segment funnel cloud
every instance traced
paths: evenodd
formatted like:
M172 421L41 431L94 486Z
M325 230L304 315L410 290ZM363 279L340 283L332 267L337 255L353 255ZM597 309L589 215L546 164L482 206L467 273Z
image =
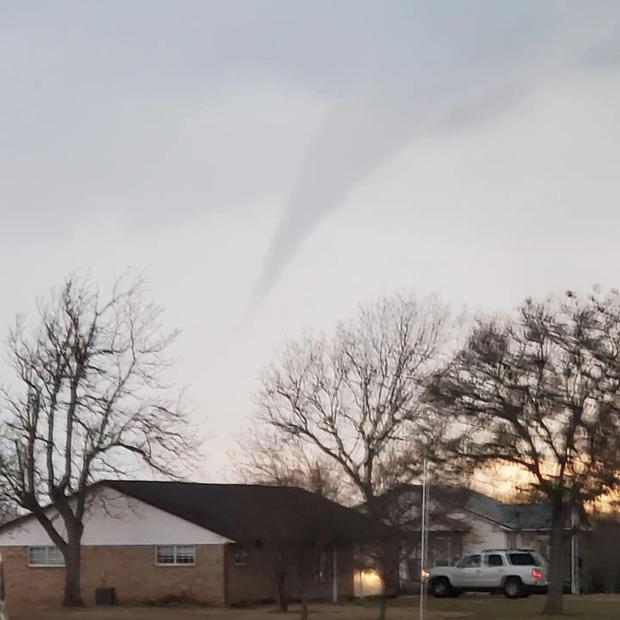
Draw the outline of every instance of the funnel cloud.
M559 78L569 70L617 69L613 61L619 55L618 46L609 46L610 34L618 25L620 9L603 3L583 22L576 5L550 3L551 14L546 16L555 27L534 32L527 45L510 47L497 40L497 33L507 21L528 18L544 23L538 3L524 3L517 6L505 6L501 12L478 13L479 20L463 20L464 32L455 33L453 22L446 22L431 11L420 15L420 22L441 41L452 38L447 61L445 50L437 50L436 67L423 67L426 57L415 57L396 69L385 64L382 68L389 75L398 74L404 79L397 87L392 79L369 79L368 91L334 104L306 155L294 189L285 202L281 218L271 241L251 300L250 309L254 308L265 299L308 239L324 219L345 203L350 193L357 185L419 136L430 133L459 131L470 126L492 122L532 93L541 85ZM391 58L396 66L404 60L400 58Z

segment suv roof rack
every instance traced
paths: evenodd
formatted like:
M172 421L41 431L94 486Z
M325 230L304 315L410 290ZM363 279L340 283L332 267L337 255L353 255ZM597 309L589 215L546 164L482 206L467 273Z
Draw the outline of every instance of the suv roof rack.
M491 548L487 549L483 549L480 553L501 552L533 552L537 553L536 549L530 548Z

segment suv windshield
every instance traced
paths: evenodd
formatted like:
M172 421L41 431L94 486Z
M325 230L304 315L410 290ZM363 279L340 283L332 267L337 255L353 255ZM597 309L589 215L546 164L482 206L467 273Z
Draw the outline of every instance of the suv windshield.
M534 557L531 553L522 553L509 553L508 557L511 564L517 566L523 566L538 565Z

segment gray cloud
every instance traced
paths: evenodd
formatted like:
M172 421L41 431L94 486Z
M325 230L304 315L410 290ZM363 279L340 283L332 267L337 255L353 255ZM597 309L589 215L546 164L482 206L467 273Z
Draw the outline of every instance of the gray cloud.
M566 51L591 46L591 62L614 64L614 36L597 46L600 25L617 18L616 2L526 1L512 4L475 0L468 3L358 0L305 2L301 0L229 1L188 0L173 8L164 0L3 4L0 14L0 76L6 88L0 106L3 139L0 145L0 207L9 226L31 234L64 236L77 220L110 212L126 226L159 226L261 203L261 198L288 195L254 298L263 297L320 221L345 201L351 189L415 137L431 130L454 131L459 126L489 121L489 111L507 109L541 79L524 78L561 43L561 51L554 60L556 71L566 60ZM305 95L330 111L307 153L308 132L318 121L316 106L299 103L300 118L281 118L286 99ZM253 95L266 87L282 93L282 101L254 100ZM577 32L577 42L563 42Z
M563 74L589 66L592 53L602 49L606 60L615 60L615 47L610 51L608 31L618 33L620 10L607 4L597 5L598 10L584 15L566 3L554 16L558 22L538 40L529 32L528 44L516 49L506 45L510 40L501 43L488 33L497 33L498 22L491 19L484 23L458 23L471 29L453 43L454 64L443 77L452 87L441 95L421 84L421 92L405 89L398 92L377 92L374 99L358 100L348 106L336 106L309 150L296 187L285 204L284 212L268 251L251 303L253 308L268 294L306 239L329 213L343 204L352 189L362 180L418 135L439 132L451 132L490 122L510 110L539 87ZM539 5L514 5L514 19L528 14L534 21L538 16ZM472 59L472 47L480 54L474 67L459 76L455 70ZM466 86L461 83L464 74L472 79ZM428 27L433 31L439 24L431 22ZM438 81L433 74L430 83ZM439 23L440 32L445 24Z
M8 296L0 311L0 324L9 325L15 312L29 310L32 299L72 269L91 269L102 282L128 265L152 265L154 297L168 307L167 324L181 327L179 382L192 382L199 412L216 438L212 458L224 453L222 431L235 431L251 404L256 375L278 341L310 324L325 329L350 312L357 300L412 285L423 291L437 290L450 301L490 310L510 307L516 299L562 287L586 287L593 281L617 285L617 253L618 128L614 111L620 96L619 81L607 73L617 69L617 1L527 0L518 2L434 0L325 0L186 0L30 1L0 2L0 133L1 281ZM257 297L266 295L283 270L297 262L249 324L238 324L280 207L286 206ZM331 222L327 218L354 193L360 202Z

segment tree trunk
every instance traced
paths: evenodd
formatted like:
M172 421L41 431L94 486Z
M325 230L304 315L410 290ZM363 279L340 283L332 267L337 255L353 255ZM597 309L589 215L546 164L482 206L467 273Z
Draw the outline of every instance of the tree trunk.
M6 599L6 592L4 574L3 564L1 554L0 557L0 620L9 620L8 611L7 613L5 597Z
M299 584L301 604L300 620L308 620L309 616L308 601L308 565L312 558L312 554L307 554L307 552L302 551L300 557L301 565L299 568Z
M65 580L63 604L64 607L84 607L84 603L81 592L81 542L79 537L69 535L69 539L66 547L64 551L65 567Z
M383 592L380 599L379 620L385 620L387 615L388 598L398 594L399 586L398 568L399 550L399 543L391 540L384 542L380 555L381 571L383 582Z
M565 569L564 562L564 541L565 507L561 499L554 501L552 505L551 520L549 577L549 584L545 604L542 613L545 615L561 615L563 612L563 602L562 598L563 590Z
M378 620L385 620L387 615L388 597L390 596L391 588L391 582L389 566L389 560L384 556L381 561L382 565L381 575L383 583L383 591L380 596L380 602Z
M379 613L378 620L385 620L387 615L387 600L388 602L387 594L388 593L384 592L380 599Z
M282 612L287 612L288 610L289 600L286 588L286 575L284 570L276 570L274 577L274 587L278 609Z
M301 596L301 614L300 616L301 620L308 620L309 616L308 603L308 598L307 593L304 588L304 590Z

